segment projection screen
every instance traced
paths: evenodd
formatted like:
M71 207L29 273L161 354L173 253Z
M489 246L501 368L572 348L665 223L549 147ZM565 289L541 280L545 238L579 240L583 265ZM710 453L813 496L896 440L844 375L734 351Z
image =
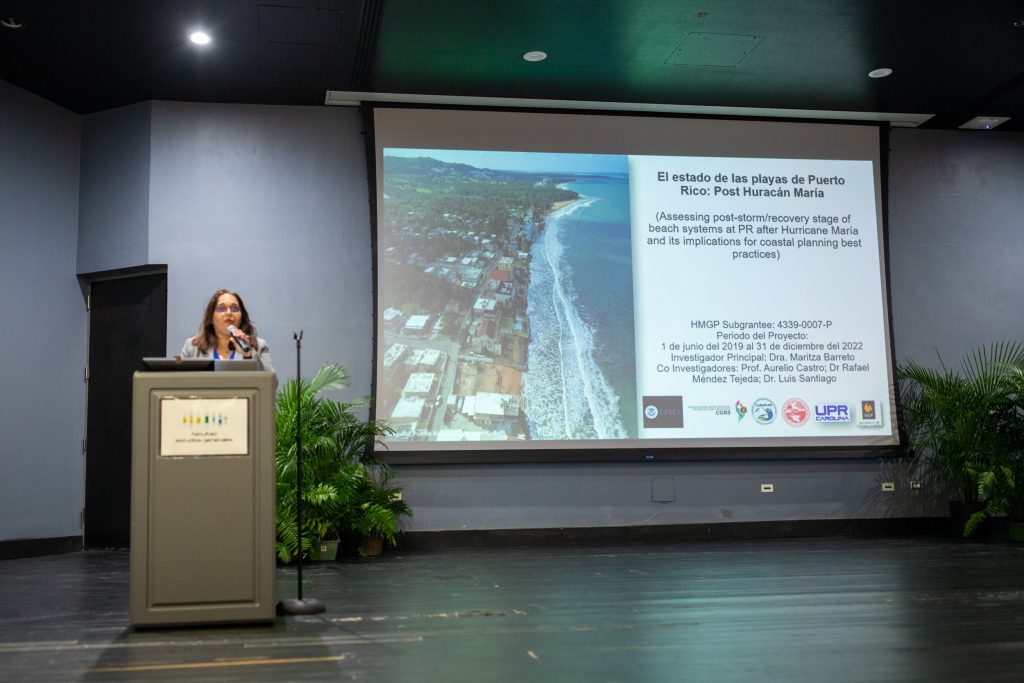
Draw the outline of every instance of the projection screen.
M708 457L735 452L879 449L898 445L884 245L880 129L870 125L536 112L377 107L372 112L376 182L376 283L375 416L396 430L385 442L393 454L472 454L484 461L512 453L615 454L629 458Z

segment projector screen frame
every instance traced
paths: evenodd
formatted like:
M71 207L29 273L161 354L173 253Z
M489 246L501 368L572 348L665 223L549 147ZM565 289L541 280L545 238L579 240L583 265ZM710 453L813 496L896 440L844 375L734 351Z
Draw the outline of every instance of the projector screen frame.
M546 441L524 442L531 445L515 447L506 442L482 442L480 447L451 449L438 442L436 448L403 450L377 449L376 458L393 465L472 464L550 464L567 463L780 460L839 460L900 457L905 454L901 408L895 380L896 354L893 335L888 220L888 126L880 122L693 115L647 112L541 109L388 103L364 103L361 108L370 192L371 242L373 281L373 370L371 377L371 396L377 397L380 328L379 311L379 167L374 115L380 109L400 109L477 112L486 114L502 112L537 114L666 119L691 119L705 121L736 121L798 124L802 126L833 125L870 127L877 131L878 227L879 247L882 260L881 279L884 307L891 416L896 428L892 433L897 443L874 445L847 442L855 437L834 437L830 444L794 445L791 439L777 446L764 444L764 437L759 437L759 445L742 446L743 438L731 438L739 445L721 446L693 445L646 445L642 438L629 447L600 446L592 441L574 441L563 447L542 446ZM377 419L375 401L370 408L370 419Z

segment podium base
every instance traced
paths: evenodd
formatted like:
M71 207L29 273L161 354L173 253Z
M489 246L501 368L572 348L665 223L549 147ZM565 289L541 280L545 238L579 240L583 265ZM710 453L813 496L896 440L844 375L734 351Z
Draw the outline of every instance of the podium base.
M277 611L278 615L310 615L322 613L326 611L326 607L321 601L313 599L287 599L279 602L277 606Z

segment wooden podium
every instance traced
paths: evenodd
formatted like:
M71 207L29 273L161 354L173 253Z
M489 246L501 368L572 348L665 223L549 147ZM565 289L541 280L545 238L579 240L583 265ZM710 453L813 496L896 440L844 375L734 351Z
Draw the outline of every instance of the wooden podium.
M275 618L275 375L259 371L226 372L201 371L197 372L136 372L133 385L132 483L130 574L130 614L132 626L162 626L219 623L271 621Z

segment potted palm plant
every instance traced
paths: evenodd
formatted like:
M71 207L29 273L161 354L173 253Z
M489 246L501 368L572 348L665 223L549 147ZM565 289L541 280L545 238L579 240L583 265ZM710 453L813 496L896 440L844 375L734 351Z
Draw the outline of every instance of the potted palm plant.
M1008 520L1010 540L1024 543L1024 368L1019 365L1007 365L1005 369L1009 389L1008 393L1012 404L1007 422L1008 445L1004 455L992 468L981 473L978 487L979 499L986 503L986 507L972 516L968 523L971 528L990 515L1005 515Z
M1000 515L1009 517L1010 534L1011 540L1024 541L1024 502L1019 486L1024 483L1020 476L1020 465L1012 463L1000 463L991 469L980 474L978 487L979 501L984 505L972 514L965 523L963 535L968 537L977 526L992 516Z
M345 388L350 380L344 369L334 363L320 368L313 378L296 386L296 379L289 380L279 391L277 398L276 429L276 506L277 555L282 562L289 563L300 554L321 559L332 559L330 548L336 550L339 539L363 534L363 505L368 499L368 480L375 481L370 468L379 466L373 454L373 445L392 430L378 421L360 419L354 412L363 402L346 403L328 399L323 392ZM296 525L297 438L295 417L300 405L302 414L303 478L302 500L303 522L301 534ZM328 549L327 558L321 555L321 546ZM407 507L400 514L412 514Z
M948 489L952 497L950 505L954 531L968 537L993 510L988 510L989 501L1014 484L1012 469L1008 467L1020 443L1022 426L1012 374L1014 368L1024 367L1024 346L1017 342L999 342L966 354L959 372L948 368L940 361L941 369L937 370L911 361L899 368L900 390L905 431L912 454L926 462L931 471Z
M363 555L379 555L385 543L395 545L400 531L399 523L402 516L412 516L412 511L403 499L401 487L390 486L390 482L394 475L394 470L383 462L364 466L365 476L358 493L354 527L361 537L359 552Z

